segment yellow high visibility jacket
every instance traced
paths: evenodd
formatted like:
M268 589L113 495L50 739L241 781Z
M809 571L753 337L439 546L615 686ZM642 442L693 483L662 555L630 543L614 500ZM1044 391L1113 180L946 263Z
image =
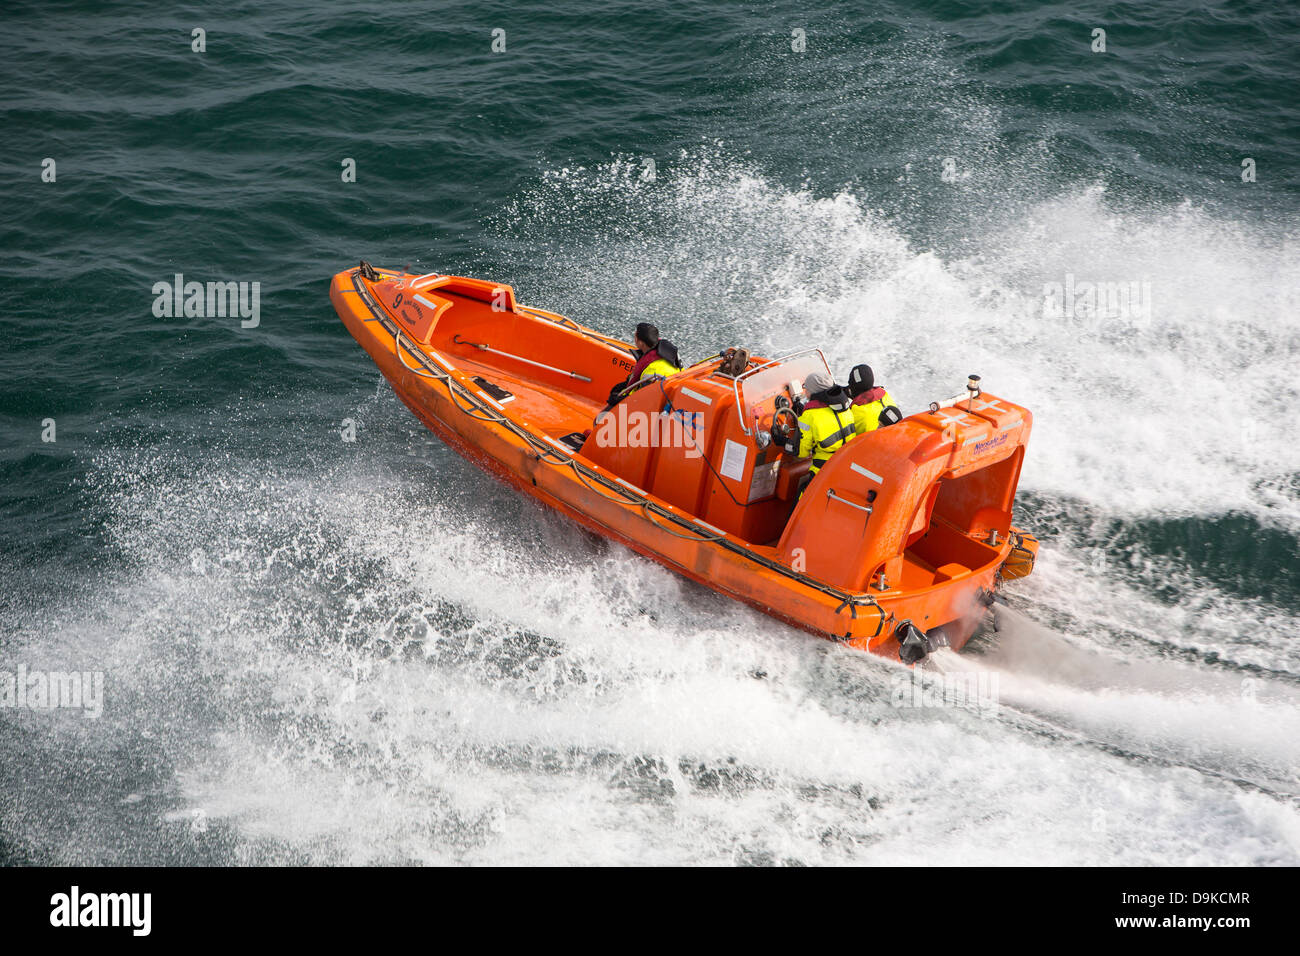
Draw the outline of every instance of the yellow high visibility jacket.
M681 371L681 369L673 365L665 359L657 358L656 360L648 364L642 372L638 380L645 377L654 375L669 376Z
M800 433L800 440L798 454L800 458L812 456L813 460L809 472L814 475L833 453L856 435L854 416L849 408L838 412L834 407L822 405L814 408L806 408L798 420Z
M662 376L667 377L675 374L683 370L666 359L656 355L655 359L647 363L638 375L634 367L628 378L614 386L610 394L609 405L613 405L623 397L635 390L634 385L654 376ZM615 397L618 392L625 392L625 394ZM675 348L672 353L676 358ZM638 362L645 356L640 356Z
M881 412L885 407L897 404L889 393L883 389L873 389L873 392L882 393L873 401L866 401L859 404L855 401L851 408L854 419L856 434L863 434L879 427L879 417ZM870 392L858 397L861 399L871 395Z

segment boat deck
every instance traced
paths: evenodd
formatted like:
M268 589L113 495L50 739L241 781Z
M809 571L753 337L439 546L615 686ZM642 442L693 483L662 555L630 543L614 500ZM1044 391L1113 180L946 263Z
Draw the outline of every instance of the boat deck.
M498 399L508 416L528 425L530 429L543 433L557 440L574 432L581 432L592 427L595 416L604 406L572 392L542 383L524 373L503 370L493 363L480 359L474 352L445 350L444 354L456 368L472 379L478 377L510 393L512 397L505 400ZM493 397L486 389L478 389L481 397Z

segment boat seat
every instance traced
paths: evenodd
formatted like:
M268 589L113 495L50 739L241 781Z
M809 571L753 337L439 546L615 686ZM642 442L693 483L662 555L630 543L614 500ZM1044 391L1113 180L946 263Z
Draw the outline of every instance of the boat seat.
M808 479L812 458L810 458L790 460L783 462L779 472L775 494L779 498L786 501L795 501Z
M971 573L971 569L959 563L947 563L934 569L934 583L941 583L962 577Z

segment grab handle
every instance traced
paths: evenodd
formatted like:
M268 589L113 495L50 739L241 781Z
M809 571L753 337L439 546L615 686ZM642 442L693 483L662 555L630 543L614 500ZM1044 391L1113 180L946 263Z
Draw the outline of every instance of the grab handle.
M873 509L871 505L861 505L844 498L836 494L834 489L828 489L827 496L864 512L869 516L873 513Z

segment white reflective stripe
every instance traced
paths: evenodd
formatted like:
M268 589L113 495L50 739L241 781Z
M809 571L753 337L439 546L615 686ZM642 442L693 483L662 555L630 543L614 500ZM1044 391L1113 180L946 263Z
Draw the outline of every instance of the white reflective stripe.
M1006 410L999 408L1000 400L996 400L980 403L974 407L974 411L981 411L991 409L1001 412Z
M436 313L441 307L437 304L426 298L420 294L415 294L412 298L416 301L422 304Z
M479 396L501 411L504 411L503 406L481 391L475 390L475 394Z
M870 471L854 462L850 464L850 469L879 484L883 484L882 477Z
M955 424L959 423L963 424L967 422L968 416L964 413L960 413L953 415L940 415L936 413L935 416L946 425Z
M810 430L811 426L805 423L801 420L798 421L798 426L801 431L806 431Z
M970 436L961 444L964 447L973 443L984 440L990 437L990 433L982 433Z
M646 498L647 493L642 489L616 476L612 476L615 481L633 491Z
M1016 420L1000 426L999 431L1006 431L1019 426L1024 422L1021 420Z
M558 449L561 449L565 454L570 456L573 454L573 450L548 436L543 434L542 438Z
M681 394L688 396L706 405L711 405L712 399L687 387L683 386L680 390Z
M722 535L726 535L726 532L719 528L704 521L698 519L694 522L698 525Z
M428 354L436 360L441 365L449 371L456 372L456 368L437 352L429 348Z

